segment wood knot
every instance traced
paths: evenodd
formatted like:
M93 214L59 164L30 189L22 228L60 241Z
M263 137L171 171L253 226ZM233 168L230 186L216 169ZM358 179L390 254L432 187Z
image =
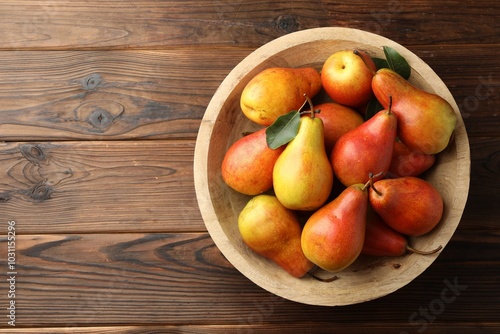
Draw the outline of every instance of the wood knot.
M48 159L48 157L44 150L44 149L41 145L33 144L22 144L18 147L22 155L29 161L35 165L38 166L40 165L40 162L46 162Z
M283 33L287 33L286 34L298 31L299 29L299 24L295 18L293 16L289 15L280 15L282 16L278 16L275 20L275 23L276 29Z
M44 183L39 183L35 185L30 189L29 189L26 195L32 199L37 202L47 200L51 198L51 194L53 193L53 188L50 186Z
M90 124L99 129L104 129L110 126L113 121L114 117L107 111L99 108L90 114L87 120Z
M74 110L75 116L75 120L82 121L86 124L85 128L87 129L89 123L92 127L88 131L99 132L103 132L109 128L113 124L115 120L121 116L124 111L125 107L121 104L111 100L102 99L98 100L85 101Z
M0 194L0 203L3 203L9 201L12 197L12 196L11 192L5 191L1 193Z
M102 77L99 74L95 73L85 77L82 81L82 85L85 90L93 90L99 87L102 81Z

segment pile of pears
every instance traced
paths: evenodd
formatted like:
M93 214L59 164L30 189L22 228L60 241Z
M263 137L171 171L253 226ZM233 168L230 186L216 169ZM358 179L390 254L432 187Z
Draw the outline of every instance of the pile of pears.
M438 225L443 215L444 204L440 192L421 176L434 165L437 155L450 144L456 124L456 115L449 103L441 97L413 85L393 68L377 68L372 58L361 50L343 50L334 53L324 64L320 72L312 67L298 68L274 67L260 72L250 80L242 92L240 100L241 111L249 120L263 127L242 137L232 144L225 154L221 167L221 175L224 182L235 191L251 197L238 216L238 227L242 240L252 251L274 262L297 279L318 268L331 272L338 272L348 267L362 254L369 256L400 256L411 253L435 254L442 246L428 250L415 250L409 244L409 240L428 233ZM381 108L367 118L367 101L376 101ZM314 105L314 97L322 96L318 104ZM351 101L347 105L338 101Z

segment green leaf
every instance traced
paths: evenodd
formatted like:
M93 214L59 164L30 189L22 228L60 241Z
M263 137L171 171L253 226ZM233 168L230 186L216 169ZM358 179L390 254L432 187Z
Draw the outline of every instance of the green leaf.
M297 135L300 121L300 115L299 111L292 111L288 113L277 118L275 122L269 126L266 130L266 140L268 147L272 149L276 149L283 145L284 145L291 141Z
M389 68L389 65L386 59L373 57L372 59L377 69L377 70L383 68Z
M406 79L409 79L411 72L411 68L405 58L400 55L397 51L390 47L384 46L383 48L389 68L399 74Z
M380 111L384 109L383 107L377 99L378 98L373 97L368 104L365 113L365 121L366 121L372 117L374 115Z

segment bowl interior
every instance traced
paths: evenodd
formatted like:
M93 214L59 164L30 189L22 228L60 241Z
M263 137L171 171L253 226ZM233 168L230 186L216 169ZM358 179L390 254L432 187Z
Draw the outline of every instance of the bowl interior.
M227 187L222 180L220 170L221 163L227 149L246 131L253 131L261 127L252 123L243 115L239 106L240 94L247 82L263 69L276 66L287 67L299 67L312 66L319 70L326 59L337 50L357 48L377 57L384 58L382 46L391 46L407 59L412 68L411 82L425 90L439 94L452 105L459 119L453 140L447 149L439 154L436 164L424 177L441 192L445 205L443 217L439 225L429 234L410 240L413 246L425 251L448 243L460 220L468 194L470 166L469 147L466 131L457 106L449 90L436 74L419 58L401 45L375 34L347 28L318 28L297 32L277 39L256 50L235 67L216 91L207 109L200 128L195 151L195 182L197 197L201 212L209 233L220 250L239 271L259 286L283 298L307 304L332 306L359 303L386 295L406 285L426 269L439 255L425 256L413 254L395 258L372 258L361 256L353 265L336 274L338 279L329 283L321 282L306 276L299 279L292 277L278 266L252 252L241 240L237 225L239 212L251 197L240 194ZM330 277L331 273L317 271L317 276Z

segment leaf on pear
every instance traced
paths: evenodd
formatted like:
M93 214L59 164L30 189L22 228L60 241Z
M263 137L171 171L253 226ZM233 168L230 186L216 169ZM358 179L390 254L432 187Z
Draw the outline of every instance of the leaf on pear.
M406 79L409 79L411 72L411 68L406 59L402 56L394 49L385 45L383 48L389 68L399 74Z
M383 107L377 99L376 97L372 97L372 98L369 102L366 108L364 120L366 121L372 117L374 115L380 111L384 109Z
M386 59L374 57L372 57L372 59L375 65L377 70L381 69L382 68L389 68L389 65Z
M272 149L276 149L283 145L284 145L291 141L297 135L300 121L300 115L299 111L292 111L277 118L274 123L269 126L266 130L266 140L268 147Z

